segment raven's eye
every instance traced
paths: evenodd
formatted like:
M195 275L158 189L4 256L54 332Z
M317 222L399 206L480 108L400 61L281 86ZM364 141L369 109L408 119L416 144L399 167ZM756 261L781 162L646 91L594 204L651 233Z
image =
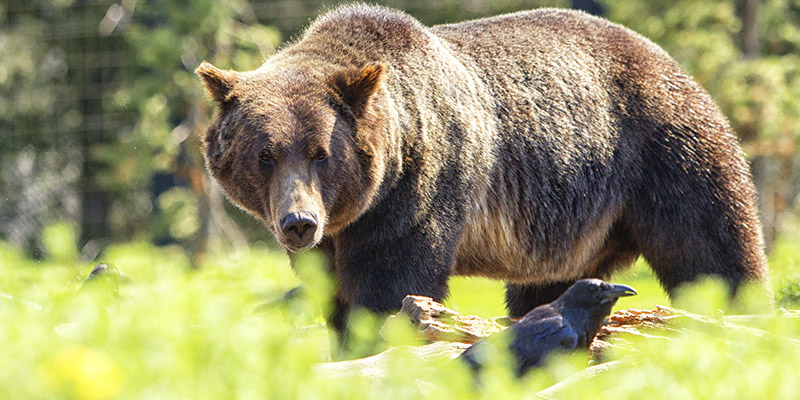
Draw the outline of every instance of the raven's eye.
M266 165L269 166L274 165L275 161L271 154L266 150L263 150L259 155L259 161L262 165Z

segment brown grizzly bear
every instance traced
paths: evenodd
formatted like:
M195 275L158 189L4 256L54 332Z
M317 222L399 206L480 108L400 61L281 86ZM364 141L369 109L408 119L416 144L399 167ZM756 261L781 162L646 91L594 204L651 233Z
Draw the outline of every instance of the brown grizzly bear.
M196 71L221 108L204 141L207 166L230 200L263 221L287 250L295 251L317 246L328 252L339 288L333 324L341 330L350 305L383 312L398 308L405 294L421 294L440 300L446 295L448 278L453 274L489 277L507 281L507 302L511 316L521 316L539 304L550 302L579 278L604 278L643 254L668 292L702 274L718 274L736 288L744 281L764 278L766 265L752 181L734 135L713 100L658 46L626 28L580 12L545 9L428 28L406 14L381 7L350 4L316 18L301 38L271 57L257 70L247 72L223 71L203 62Z

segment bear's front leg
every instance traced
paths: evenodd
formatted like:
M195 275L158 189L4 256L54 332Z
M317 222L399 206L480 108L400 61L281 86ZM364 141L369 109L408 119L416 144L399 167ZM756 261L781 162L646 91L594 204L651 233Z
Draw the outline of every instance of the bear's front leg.
M348 230L347 234L335 238L335 250L333 270L338 284L338 293L335 300L335 308L329 321L340 337L340 342L346 340L348 316L353 308L361 308L378 313L389 313L397 311L401 307L403 298L408 295L422 295L431 297L437 301L442 301L447 294L447 282L453 265L456 242L453 235L442 234L438 236L429 234L436 231L425 225L406 230L402 236L377 239L353 229Z

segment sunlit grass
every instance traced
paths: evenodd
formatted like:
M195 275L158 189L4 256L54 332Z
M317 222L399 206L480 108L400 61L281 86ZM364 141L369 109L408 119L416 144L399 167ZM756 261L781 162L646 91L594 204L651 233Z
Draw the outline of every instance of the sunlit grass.
M618 272L610 281L617 283L625 284L634 287L637 291L637 295L620 299L614 309L616 310L621 309L635 308L644 309L652 309L659 305L666 306L670 306L670 300L647 263L640 257L635 264L629 269Z
M479 315L486 318L491 318L505 315L504 284L498 281L481 278L461 277L452 277L449 281L450 295L443 304L465 315Z
M452 277L449 282L450 286L450 295L445 304L464 314L473 314L488 318L506 315L504 295L504 287L503 282L480 278ZM646 309L653 309L657 305L670 305L669 299L645 261L640 258L631 268L618 272L610 281L616 283L626 284L636 288L638 296L627 297L618 302L615 309L639 308Z

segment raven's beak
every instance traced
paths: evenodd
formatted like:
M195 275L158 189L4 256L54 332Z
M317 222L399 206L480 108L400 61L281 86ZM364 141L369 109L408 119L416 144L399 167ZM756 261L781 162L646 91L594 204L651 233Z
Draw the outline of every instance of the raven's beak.
M604 291L601 296L603 300L611 300L616 299L620 297L632 296L637 294L636 290L630 286L619 284L614 284L612 290Z

